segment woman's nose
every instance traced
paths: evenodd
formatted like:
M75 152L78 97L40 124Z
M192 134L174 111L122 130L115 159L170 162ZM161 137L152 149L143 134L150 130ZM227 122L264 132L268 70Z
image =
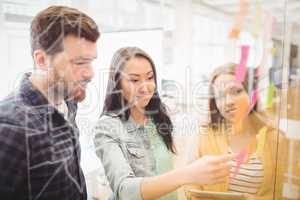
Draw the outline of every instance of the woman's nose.
M141 83L141 84L138 89L139 92L142 93L147 93L148 91L148 86L146 82L145 82Z
M229 106L233 106L234 104L235 98L231 95L226 95L225 101L224 104L228 107Z

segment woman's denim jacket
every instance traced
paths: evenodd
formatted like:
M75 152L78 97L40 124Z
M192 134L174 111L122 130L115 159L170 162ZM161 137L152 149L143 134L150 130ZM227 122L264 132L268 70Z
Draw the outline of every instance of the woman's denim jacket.
M149 137L144 126L138 124L130 117L126 122L120 119L115 115L111 114L109 115L103 115L98 121L94 131L94 140L97 156L101 159L104 169L114 195L110 197L110 199L125 200L142 200L141 191L141 182L143 181L143 177L151 176L155 175L156 169L155 159L153 156Z

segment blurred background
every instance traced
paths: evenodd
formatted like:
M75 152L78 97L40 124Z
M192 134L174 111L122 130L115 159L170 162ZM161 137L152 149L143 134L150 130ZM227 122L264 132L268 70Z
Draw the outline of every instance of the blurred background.
M161 95L170 110L178 134L185 133L196 133L198 125L207 121L208 101L207 81L214 68L227 62L241 63L241 47L247 45L250 49L246 67L253 68L263 65L259 85L258 110L268 110L270 119L282 130L289 141L289 146L286 150L288 158L288 163L281 163L281 156L278 157L277 164L288 164L282 199L300 199L300 80L300 0L294 0L119 0L0 0L0 98L2 98L15 88L23 73L32 70L33 65L30 53L29 28L32 18L41 10L51 5L67 5L81 9L91 16L98 24L102 34L98 43L98 58L94 64L96 77L89 87L87 99L80 105L77 118L78 125L81 131L82 165L87 181L89 199L106 199L110 191L100 161L94 153L92 129L101 112L107 81L107 72L113 53L119 48L125 46L137 46L148 52L153 58L157 68L159 81L158 87ZM181 144L184 149L186 141L182 140Z

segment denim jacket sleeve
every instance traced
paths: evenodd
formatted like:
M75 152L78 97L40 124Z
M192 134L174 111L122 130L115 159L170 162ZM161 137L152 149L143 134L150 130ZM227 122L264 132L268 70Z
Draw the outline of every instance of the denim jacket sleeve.
M120 200L142 200L141 190L140 188L143 177L136 177L129 163L125 153L123 151L121 139L126 134L126 130L123 125L121 121L117 118L112 117L108 116L103 116L97 123L94 132L94 140L96 151L97 156L101 159L104 169L112 190L114 194L114 198Z

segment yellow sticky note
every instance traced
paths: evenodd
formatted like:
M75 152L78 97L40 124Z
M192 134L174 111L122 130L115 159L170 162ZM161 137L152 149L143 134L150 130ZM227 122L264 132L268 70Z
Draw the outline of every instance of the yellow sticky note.
M258 0L256 2L255 9L256 7L255 14L252 27L252 33L253 37L257 38L261 31L261 29L262 23L261 25L262 17L262 13L261 2Z
M277 53L277 49L274 47L270 49L270 51L273 56Z

